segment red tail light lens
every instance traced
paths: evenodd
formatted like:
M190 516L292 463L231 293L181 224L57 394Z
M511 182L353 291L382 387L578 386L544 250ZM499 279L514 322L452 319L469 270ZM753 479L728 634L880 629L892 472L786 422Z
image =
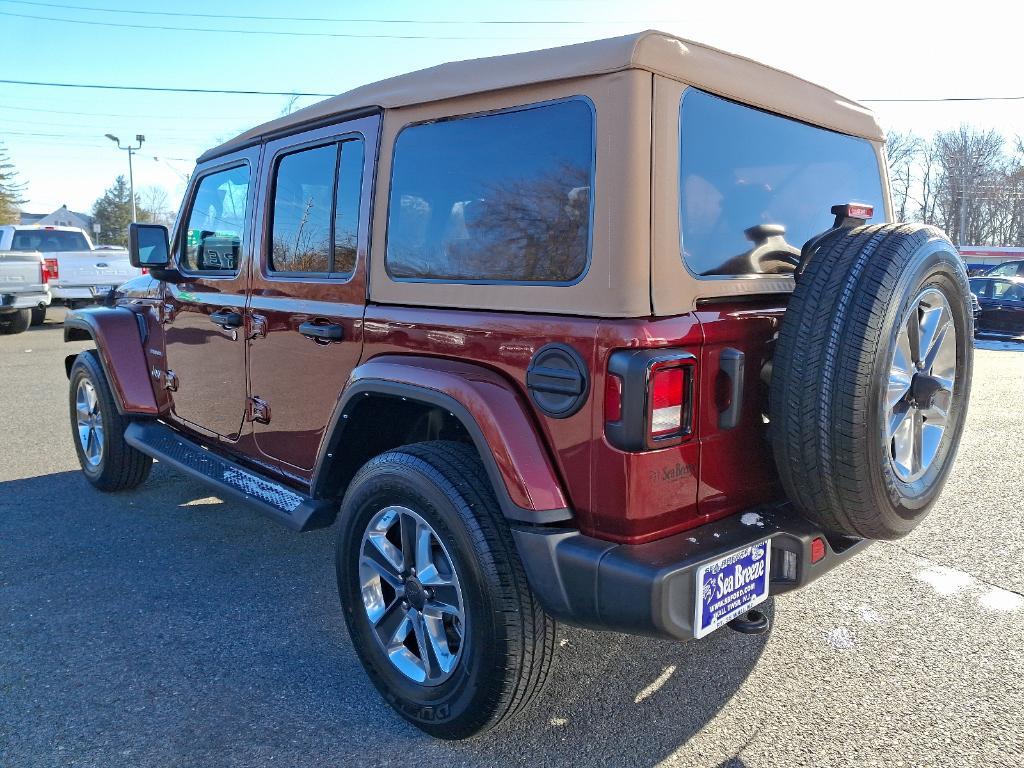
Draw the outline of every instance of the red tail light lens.
M56 258L46 258L45 263L46 269L50 280L55 280L59 279L59 273L58 262Z
M47 266L45 262L40 264L40 283L45 284L49 283L49 274Z
M649 431L650 437L655 439L681 434L684 423L684 404L686 400L684 368L676 363L656 363L651 367L649 383L650 413Z

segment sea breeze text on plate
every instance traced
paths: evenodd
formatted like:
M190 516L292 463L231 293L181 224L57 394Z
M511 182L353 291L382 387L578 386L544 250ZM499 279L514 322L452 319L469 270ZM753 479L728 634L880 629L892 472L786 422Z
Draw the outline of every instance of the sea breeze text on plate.
M761 559L747 567L736 564L731 575L724 573L719 574L717 578L717 599L733 592L763 576L765 571L765 560Z

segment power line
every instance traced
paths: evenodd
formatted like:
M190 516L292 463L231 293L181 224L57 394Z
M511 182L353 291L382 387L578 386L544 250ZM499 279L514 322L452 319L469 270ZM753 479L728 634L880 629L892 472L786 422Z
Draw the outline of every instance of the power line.
M0 84L8 84L49 87L96 89L159 92L218 94L279 96L322 97L330 97L338 94L330 93L306 92L293 91L289 92L231 89L186 88L173 87L133 86L98 84L65 83L55 82L0 79Z
M972 102L995 101L1011 101L1024 100L1024 96L980 96L978 97L946 97L924 98L894 98L872 99L860 99L858 101L876 103L929 103L952 102Z
M288 31L284 30L248 30L216 28L136 24L124 22L112 22L78 19L71 19L0 11L1 16L92 26L168 31L182 31L202 33L276 36L363 39L434 40L464 41L471 40L504 40L539 39L531 36L527 38L506 36L499 37L474 35L454 36L403 34L374 34Z
M241 20L346 23L407 24L466 25L573 25L618 24L627 22L584 20L503 20L487 19L473 20L459 19L449 20L314 17L247 15L142 10L39 2L28 0L0 0L5 3L60 9L151 16L182 17Z
M107 118L126 118L144 120L186 120L191 122L201 120L216 121L223 122L228 119L238 123L245 123L246 120L226 115L217 116L205 115L153 115L86 112L23 107L3 103L0 107L0 111L11 110L51 114L68 115ZM256 118L249 123L266 117Z

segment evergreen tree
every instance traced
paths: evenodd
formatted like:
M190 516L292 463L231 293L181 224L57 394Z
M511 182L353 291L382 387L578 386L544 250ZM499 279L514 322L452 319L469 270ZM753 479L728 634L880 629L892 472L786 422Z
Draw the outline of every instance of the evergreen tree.
M17 172L2 144L0 144L0 225L18 222L20 205L25 202L23 195L25 189L24 185L17 180Z
M119 175L112 186L93 204L93 219L100 224L99 243L128 247L128 233L132 212L130 188L124 175ZM139 204L139 198L136 194L136 205L139 221L147 221L148 217Z

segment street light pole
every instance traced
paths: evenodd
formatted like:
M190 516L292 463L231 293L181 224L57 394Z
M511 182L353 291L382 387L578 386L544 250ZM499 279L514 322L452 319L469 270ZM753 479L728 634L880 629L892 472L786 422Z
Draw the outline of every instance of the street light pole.
M129 168L129 177L132 215L132 220L133 224L137 220L136 201L134 192L133 169L132 158L134 153L140 149L145 139L144 135L138 134L135 138L138 143L138 146L122 146L119 138L111 134L105 134L106 137L117 144L118 149L124 150L128 152Z

